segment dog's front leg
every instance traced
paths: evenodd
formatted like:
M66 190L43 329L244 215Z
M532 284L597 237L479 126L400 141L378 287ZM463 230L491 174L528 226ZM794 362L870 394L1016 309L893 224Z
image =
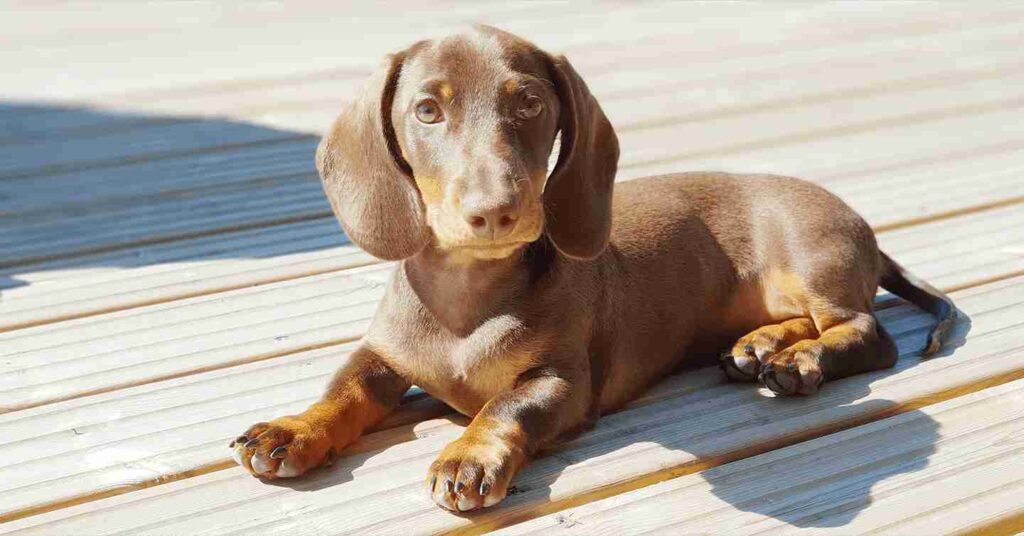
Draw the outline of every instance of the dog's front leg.
M345 365L336 373L323 397L301 414L281 417L267 423L259 423L251 427L231 444L235 460L253 475L265 478L295 477L330 460L334 452L339 452L397 406L410 384L398 375L371 350L361 347L352 353Z
M540 368L531 370L519 377L515 388L492 399L481 409L459 439L449 444L431 466L428 477L428 487L435 502L447 510L467 511L496 504L506 496L510 481L537 449L549 445L566 432L580 428L585 423L589 404L589 381L581 374Z

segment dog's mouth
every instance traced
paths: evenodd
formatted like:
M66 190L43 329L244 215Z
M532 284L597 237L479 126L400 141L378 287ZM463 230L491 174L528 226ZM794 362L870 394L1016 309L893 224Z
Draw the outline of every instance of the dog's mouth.
M447 248L450 253L454 255L454 258L468 261L471 260L496 260L506 258L511 256L529 243L528 241L518 240L520 241L507 241L483 244L477 243L462 244Z
M459 249L480 250L484 251L493 250L501 250L520 247L529 243L528 241L509 241L505 242L500 242L485 244L468 244L456 246L452 249Z

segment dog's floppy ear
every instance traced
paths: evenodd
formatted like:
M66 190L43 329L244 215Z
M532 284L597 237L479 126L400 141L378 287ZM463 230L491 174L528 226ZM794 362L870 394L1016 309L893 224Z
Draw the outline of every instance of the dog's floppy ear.
M396 260L412 256L428 244L429 236L422 202L412 179L412 171L401 154L391 118L393 101L399 77L407 52L402 52L388 57L368 81L358 98L337 119L318 147L316 161L326 194L337 217L350 239L369 253L381 259Z
M559 122L561 141L559 157L545 188L544 201L547 216L546 231L550 239L563 254L573 258L590 259L599 255L607 245L611 229L611 206L613 186L619 154L618 140L611 124L579 75L564 56L554 57L548 56L549 69L559 96L561 111Z

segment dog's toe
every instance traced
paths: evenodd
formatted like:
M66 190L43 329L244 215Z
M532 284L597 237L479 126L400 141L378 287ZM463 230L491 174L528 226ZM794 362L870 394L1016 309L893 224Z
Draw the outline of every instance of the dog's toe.
M518 464L519 457L512 454L510 450L498 444L471 440L461 438L447 446L431 467L428 476L428 489L434 501L444 509L457 512L466 512L495 505L503 500L507 493L509 483Z
M252 475L262 478L288 478L298 476L313 468L330 462L333 455L333 451L325 435L312 429L309 423L293 417L285 417L269 423L260 423L252 427L244 434L231 442L232 458Z
M720 366L725 374L730 380L740 382L751 382L757 380L760 364L751 347L750 352L728 352L722 355L719 362Z
M816 392L825 379L817 359L802 352L795 352L787 350L768 358L759 377L760 382L775 394L781 396L787 396L799 394L808 395Z

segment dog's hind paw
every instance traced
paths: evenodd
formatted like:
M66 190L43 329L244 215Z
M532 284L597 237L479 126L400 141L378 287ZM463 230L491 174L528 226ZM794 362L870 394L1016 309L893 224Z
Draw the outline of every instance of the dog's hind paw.
M744 352L726 352L720 357L719 366L730 380L738 382L751 382L756 381L760 368L760 364L751 345L746 345Z
M806 352L789 348L769 357L763 365L759 378L760 382L778 396L786 396L799 394L804 395L814 394L824 382L824 375L818 359Z

